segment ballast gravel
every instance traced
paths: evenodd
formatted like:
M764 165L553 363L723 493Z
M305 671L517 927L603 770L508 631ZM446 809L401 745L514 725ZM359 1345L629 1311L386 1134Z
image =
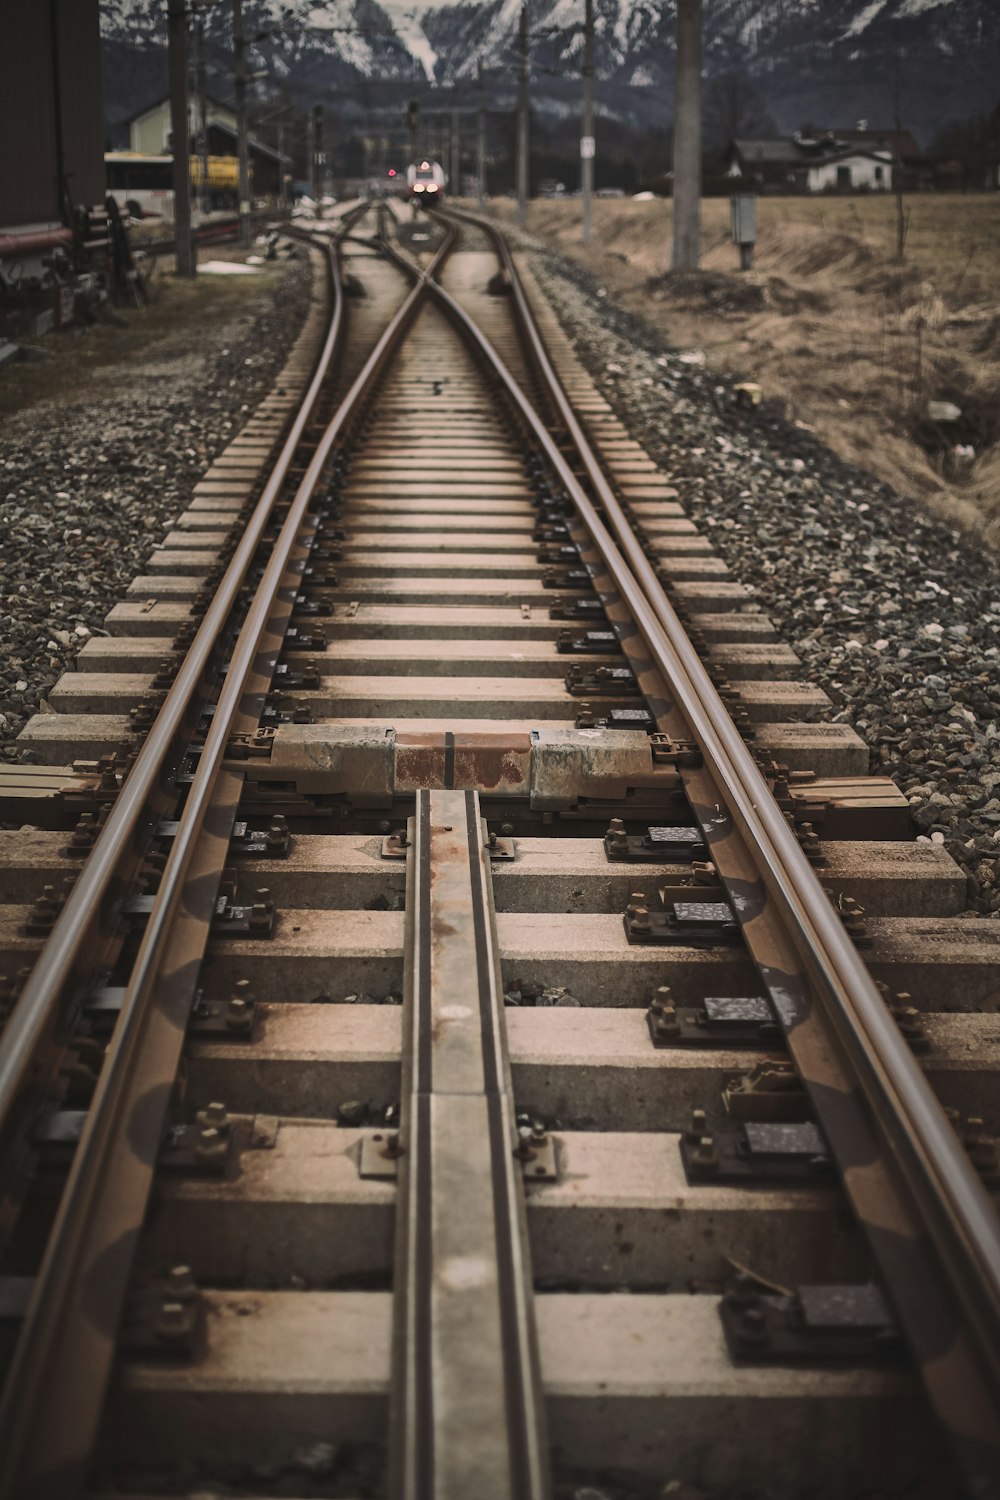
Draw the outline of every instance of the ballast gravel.
M835 705L835 720L853 725L871 749L871 771L892 777L909 798L919 836L945 846L967 874L970 916L1000 914L1000 560L966 535L922 514L916 504L835 455L802 423L787 421L777 402L746 408L738 401L735 380L707 369L702 351L671 348L656 331L612 305L604 288L551 251L525 239L528 262L562 319L576 349L608 401L667 476L678 498L803 662L803 677L825 689Z
M236 435L275 380L302 325L313 289L310 262L305 257L281 264L281 280L248 308L200 326L197 352L137 369L123 367L120 393L110 398L36 405L6 420L0 442L0 721L0 760L24 760L13 741L28 717L47 708L46 694L91 634L104 634L102 623L188 500L201 474Z

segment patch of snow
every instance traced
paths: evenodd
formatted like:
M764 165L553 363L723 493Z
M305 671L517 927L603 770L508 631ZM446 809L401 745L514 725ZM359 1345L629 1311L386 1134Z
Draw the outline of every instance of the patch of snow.
M897 12L897 17L910 17L919 15L931 9L940 7L949 3L951 0L903 0Z
M413 10L401 10L388 3L384 8L389 13L396 34L402 44L410 54L423 68L428 81L435 82L435 72L438 56L427 38L416 14Z
M856 16L842 35L842 40L852 36L858 35L866 29L880 12L885 8L886 0L871 0Z

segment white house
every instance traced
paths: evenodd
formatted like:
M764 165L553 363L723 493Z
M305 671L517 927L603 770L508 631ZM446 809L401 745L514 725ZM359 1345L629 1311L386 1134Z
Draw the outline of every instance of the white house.
M806 188L810 192L861 190L878 191L892 191L893 153L888 150L862 150L852 149L822 157L809 164L806 175Z
M169 153L171 134L170 99L162 99L129 119L129 149L133 152L151 155ZM213 125L219 125L233 135L236 130L236 115L233 109L209 97L206 100L206 127L210 132ZM191 96L188 103L189 135L193 137L197 129L195 100Z

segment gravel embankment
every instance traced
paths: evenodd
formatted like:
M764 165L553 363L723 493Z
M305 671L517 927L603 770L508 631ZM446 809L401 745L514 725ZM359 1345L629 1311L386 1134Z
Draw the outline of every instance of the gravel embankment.
M852 724L871 748L871 771L890 775L909 797L920 836L944 845L967 872L971 914L1000 914L1000 559L964 535L922 515L914 503L837 457L808 430L761 407L749 411L736 405L732 381L690 361L634 318L609 304L600 287L553 253L535 249L530 261L604 394L670 478L686 508L801 657L806 678L822 686L835 703L837 720Z
M149 360L132 368L122 364L112 397L37 404L6 420L0 445L0 628L0 760L26 759L13 742L27 718L45 707L45 696L90 634L102 633L102 622L187 501L198 478L238 432L272 384L302 326L311 295L312 275L307 257L281 265L280 281L249 292L246 304L192 329L194 350L150 351ZM58 380L58 354L50 367Z

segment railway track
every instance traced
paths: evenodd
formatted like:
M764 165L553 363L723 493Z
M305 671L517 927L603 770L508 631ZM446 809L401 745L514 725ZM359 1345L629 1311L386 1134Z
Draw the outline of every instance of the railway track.
M751 598L665 492L666 481L597 393L535 286L493 231L456 213L412 222L393 205L352 210L322 257L330 314L306 328L276 389L210 471L136 583L21 737L40 763L4 775L0 813L30 826L0 835L1 952L9 1016L0 1043L4 1346L0 1495L225 1494L534 1499L596 1485L613 1497L657 1495L674 1479L714 1495L1000 1494L1000 1257L993 1197L997 927L961 919L965 880L941 849L912 842L906 801L868 762Z

